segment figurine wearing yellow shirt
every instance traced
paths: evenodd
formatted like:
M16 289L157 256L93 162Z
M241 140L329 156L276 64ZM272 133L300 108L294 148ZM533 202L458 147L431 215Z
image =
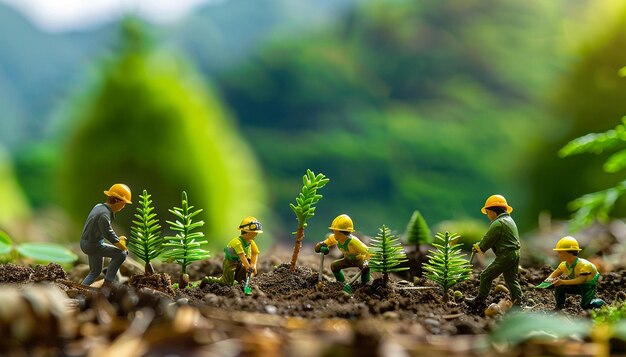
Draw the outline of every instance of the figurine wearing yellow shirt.
M363 284L369 282L370 278L369 260L370 254L366 245L359 240L356 236L352 235L354 228L352 220L348 215L343 214L336 217L329 228L333 233L325 240L318 243L315 247L315 251L319 253L328 254L330 246L336 245L343 254L343 258L335 261L331 265L331 269L338 282L345 282L345 277L342 270L346 268L355 267L362 269L361 280Z
M255 217L245 217L242 221L238 228L240 231L240 235L230 241L224 249L225 255L223 266L223 272L221 278L213 277L204 277L204 283L218 283L224 285L232 285L235 280L241 282L245 280L248 274L257 274L257 270L256 265L259 253L259 250L254 240L259 233L263 233L261 224Z
M604 305L604 301L595 297L598 280L600 276L594 264L577 256L580 250L579 245L576 239L570 236L566 236L559 240L553 250L558 252L560 263L556 270L545 280L555 285L555 295L556 305L555 310L559 310L563 308L567 294L576 294L581 295L581 301L580 305L583 309L598 308ZM560 275L566 275L568 279L560 279Z

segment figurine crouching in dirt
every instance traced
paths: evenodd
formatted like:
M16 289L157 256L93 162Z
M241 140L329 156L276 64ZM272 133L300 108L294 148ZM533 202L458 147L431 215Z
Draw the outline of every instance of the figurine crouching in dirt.
M520 307L523 297L518 275L520 255L520 244L518 230L516 225L510 214L513 210L502 195L491 195L480 212L487 215L491 222L489 229L481 241L473 246L473 251L480 254L492 248L496 256L495 260L480 273L480 283L477 297L465 299L468 305L477 308L486 308L486 299L489 294L494 279L503 274L506 285L511 293L514 305Z
M221 277L204 277L201 287L209 283L218 283L222 285L233 285L235 281L241 282L245 281L247 276L257 275L257 269L256 265L259 254L259 250L254 240L259 233L263 233L261 223L254 217L249 216L243 219L238 228L240 231L240 235L230 241L224 249L225 255L223 263L223 272Z
M87 219L82 232L80 244L81 249L88 257L90 271L82 282L83 285L89 286L96 280L103 270L103 261L105 256L111 258L104 280L103 287L110 286L115 278L120 267L125 260L128 254L128 250L126 246L126 239L123 235L118 237L111 227L111 223L114 218L114 214L122 210L126 204L131 204L131 192L128 186L119 183L113 185L109 190L104 192L107 197L107 201L96 205L91 211ZM108 244L104 242L105 238L110 241L113 245Z
M551 275L545 281L556 287L554 292L556 305L554 310L559 310L563 309L567 294L576 294L581 296L580 306L584 309L598 308L604 305L604 301L596 297L596 293L597 283L600 275L595 265L587 260L577 257L581 250L576 239L569 236L560 239L553 250L558 252L558 256L561 263ZM560 275L566 275L568 279L560 279Z
M345 277L342 271L344 268L356 267L361 269L361 283L366 284L370 279L370 271L368 259L371 257L367 246L351 233L354 232L353 222L348 215L343 214L336 217L329 228L333 233L325 240L316 244L314 252L328 254L330 246L336 245L343 254L343 258L335 261L331 265L331 269L337 281L345 282Z

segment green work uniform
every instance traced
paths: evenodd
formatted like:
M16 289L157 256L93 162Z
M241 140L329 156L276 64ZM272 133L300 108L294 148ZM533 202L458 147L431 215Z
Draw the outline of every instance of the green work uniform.
M563 309L567 294L576 294L581 296L581 300L580 305L582 309L598 308L604 305L604 301L600 299L595 298L597 283L600 276L594 264L582 258L577 258L571 266L566 261L561 262L557 269L568 276L571 280L583 276L588 276L587 281L576 285L565 285L555 286L555 292L556 309Z
M225 257L223 263L223 272L221 278L213 277L206 277L205 280L211 283L218 283L224 285L232 285L235 280L240 281L240 282L246 279L246 275L247 273L238 255L244 253L249 262L253 253L254 254L259 255L259 249L254 241L248 242L240 236L231 240L224 249Z
M520 304L523 298L521 287L519 281L518 273L520 256L519 253L520 246L518 229L512 217L507 213L502 213L493 220L487 232L478 245L482 253L492 248L496 256L495 260L480 273L480 284L478 294L478 298L486 298L491 288L493 280L503 273L506 284L512 296L514 304Z
M328 247L336 245L343 254L343 258L335 261L331 264L331 270L338 281L345 282L345 277L342 270L346 268L355 267L363 269L361 276L361 282L365 284L370 281L370 272L369 265L367 268L363 268L363 263L370 258L368 247L355 236L351 234L343 244L338 241L332 233L323 243Z

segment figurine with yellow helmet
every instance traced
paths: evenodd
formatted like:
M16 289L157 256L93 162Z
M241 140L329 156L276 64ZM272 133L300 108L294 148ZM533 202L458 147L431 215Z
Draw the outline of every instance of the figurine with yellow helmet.
M604 305L604 301L596 297L597 282L598 282L600 275L595 265L587 260L578 257L581 250L577 240L573 237L569 236L565 236L559 240L553 250L557 252L560 262L559 266L555 270L545 281L555 286L555 299L556 303L555 310L562 310L565 304L567 294L575 294L581 296L580 306L584 309L598 308ZM560 276L567 277L561 280Z
M331 269L337 281L345 282L345 277L342 270L346 268L355 267L362 269L361 276L361 282L364 284L370 281L370 273L369 262L370 254L367 246L354 235L354 227L352 219L347 214L343 214L336 217L332 222L329 228L332 232L325 240L316 244L315 251L318 253L328 254L330 247L336 245L343 254L343 258L334 261L331 265Z
M116 183L103 193L108 197L105 203L96 204L89 214L83 229L81 236L80 246L82 251L88 255L88 259L90 271L81 283L85 285L90 285L96 280L103 270L103 261L105 256L111 258L104 280L103 286L108 286L113 282L120 267L125 260L128 254L128 250L126 246L126 238L123 236L117 236L111 225L116 213L122 210L126 204L131 204L131 192L128 186L120 183ZM105 238L112 244L104 243Z
M222 285L231 285L236 281L241 282L245 280L248 275L252 276L257 274L257 262L260 251L254 240L258 234L263 233L262 226L259 220L252 216L248 216L242 220L237 229L241 232L239 236L232 239L224 249L225 256L223 263L223 271L221 277L205 277L202 283L218 283Z
M489 294L494 279L502 274L506 284L512 296L513 305L521 305L523 297L518 274L520 255L520 243L518 229L511 215L513 208L508 203L504 196L496 194L489 196L481 210L491 222L489 229L481 240L473 246L473 252L482 253L491 249L497 258L480 273L480 283L477 297L465 299L469 306L482 307L486 304L486 299Z

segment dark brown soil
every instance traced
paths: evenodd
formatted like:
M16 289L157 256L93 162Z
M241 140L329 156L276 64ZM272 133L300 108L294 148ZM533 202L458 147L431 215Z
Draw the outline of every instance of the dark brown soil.
M496 350L475 349L476 344L485 343L485 337L497 324L500 318L485 317L482 310L469 309L462 298L455 300L451 290L448 301L444 301L440 288L422 277L412 282L392 277L388 285L384 285L379 273L374 273L372 282L364 286L359 283L353 284L353 294L345 293L343 284L335 281L326 267L322 284L318 283L317 260L315 256L301 258L295 272L290 272L287 264L277 264L284 256L268 256L260 263L258 276L251 280L252 294L246 297L240 284L229 286L210 284L201 288L197 285L180 290L172 290L170 274L178 278L181 268L166 264L156 267L160 273L151 276L137 275L130 277L128 284L115 284L112 288L90 289L68 281L66 272L56 264L34 268L9 264L0 265L0 282L13 284L25 292L24 285L44 281L52 281L74 300L74 309L56 320L53 331L70 330L63 339L45 338L47 348L57 351L51 355L85 355L97 337L105 350L133 337L145 342L148 355L162 356L169 353L189 355L219 351L229 355L345 356L358 354L363 356L392 355L379 352L384 347L415 354L436 356L453 353L457 355L500 355ZM554 306L553 290L532 288L550 274L552 266L520 270L520 278L526 301L524 311L550 313ZM597 294L608 303L626 296L622 290L626 280L626 270L603 274ZM201 280L205 275L219 275L222 260L218 257L193 264L188 271L192 282ZM44 347L32 337L19 339L11 334L9 340L14 342L0 346L0 351L22 352ZM473 296L478 288L477 271L471 279L453 287L465 296ZM578 305L579 297L569 297L563 314L586 316ZM508 291L493 289L487 303L496 303L508 297ZM0 312L0 330L9 325ZM347 279L357 271L347 271ZM433 340L430 336L439 336L440 340ZM112 355L118 350L106 350ZM26 345L18 341L32 341ZM495 286L504 282L497 279ZM68 353L73 347L77 353ZM23 301L33 302L31 297Z

